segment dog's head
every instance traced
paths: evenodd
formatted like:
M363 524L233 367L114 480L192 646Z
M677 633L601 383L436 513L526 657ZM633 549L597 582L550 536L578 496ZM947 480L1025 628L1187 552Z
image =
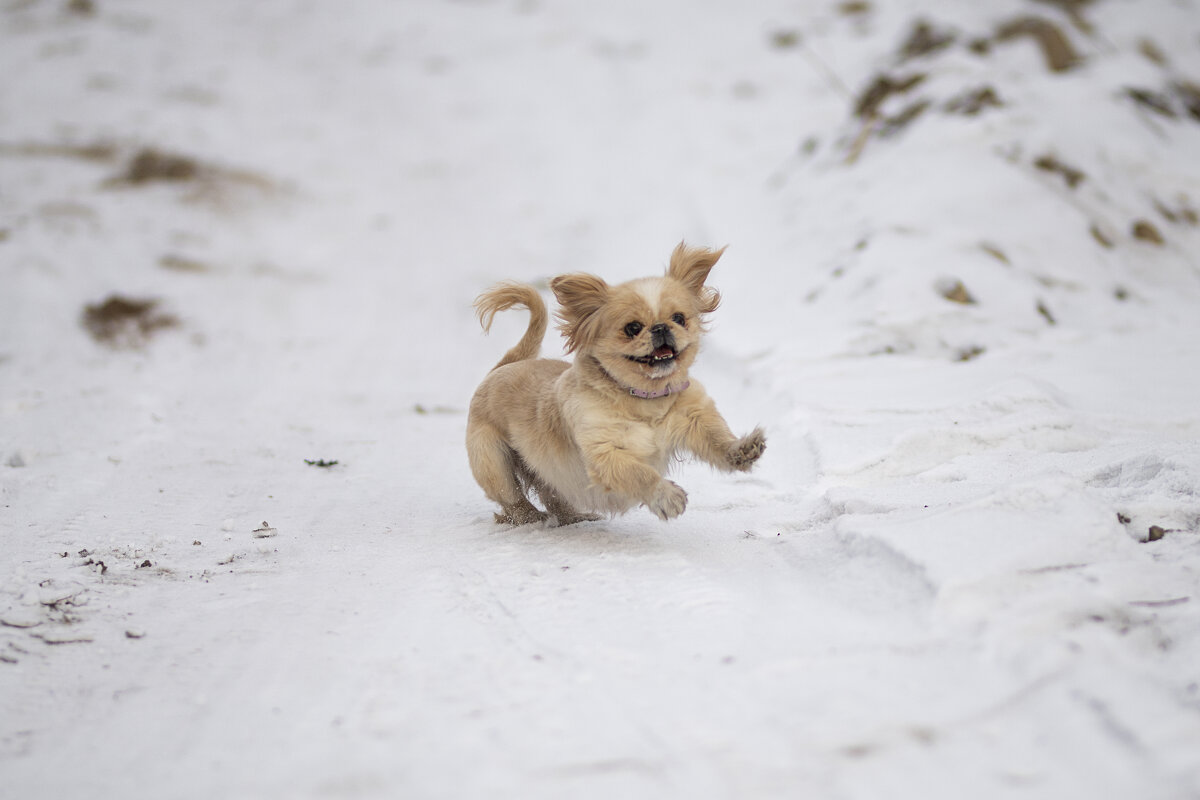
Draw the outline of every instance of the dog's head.
M639 279L612 286L594 275L572 274L555 277L550 284L561 306L558 315L560 329L567 339L567 350L594 357L611 377L627 387L653 391L670 381L681 381L696 356L703 331L704 315L714 311L720 302L719 293L704 284L709 273L724 251L690 247L681 242L674 250L665 276Z

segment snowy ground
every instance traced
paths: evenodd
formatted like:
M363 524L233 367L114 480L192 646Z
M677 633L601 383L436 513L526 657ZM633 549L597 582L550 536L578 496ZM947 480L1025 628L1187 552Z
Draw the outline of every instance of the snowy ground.
M958 3L477 0L204 2L0 0L0 798L769 797L1194 798L1200 795L1200 10L1194 0ZM731 248L712 276L726 298L696 369L736 431L764 424L771 447L753 475L730 478L687 464L678 473L692 500L684 517L662 524L647 512L561 529L498 527L464 460L465 407L475 385L526 324L512 313L483 337L469 304L490 283L585 269L616 280L657 272L682 238ZM112 297L159 302L122 328Z

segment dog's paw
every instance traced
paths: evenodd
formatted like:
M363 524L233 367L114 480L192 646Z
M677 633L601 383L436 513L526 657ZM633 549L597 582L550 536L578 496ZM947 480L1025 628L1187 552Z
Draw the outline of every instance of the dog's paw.
M668 520L682 514L686 507L687 501L687 492L670 480L662 480L655 489L655 493L647 505L650 511L663 520Z
M495 523L500 524L519 526L528 524L545 522L549 515L528 504L524 506L514 506L494 515Z
M749 434L736 441L731 445L727 454L728 463L731 469L739 471L748 471L760 457L766 448L765 435L761 428L757 428Z

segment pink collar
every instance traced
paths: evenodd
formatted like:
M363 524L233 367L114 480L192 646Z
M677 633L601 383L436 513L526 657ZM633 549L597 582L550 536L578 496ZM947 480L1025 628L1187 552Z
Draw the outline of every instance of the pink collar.
M655 399L682 392L690 386L690 381L686 381L682 384L677 386L669 384L662 389L657 391L645 391L630 387L625 387L630 395L645 399Z
M645 399L656 399L684 392L690 385L690 381L686 380L680 385L667 384L663 389L656 391L646 391L626 386L609 373L598 360L593 357L595 364L604 375L621 389L633 396Z

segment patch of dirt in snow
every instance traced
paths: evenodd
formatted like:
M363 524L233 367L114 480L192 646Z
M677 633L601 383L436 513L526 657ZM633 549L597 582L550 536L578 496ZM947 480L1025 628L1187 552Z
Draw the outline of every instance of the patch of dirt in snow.
M38 141L0 142L0 158L21 160L66 159L91 164L115 166L118 171L100 182L99 188L112 191L151 188L156 186L181 187L180 198L186 202L201 204L217 210L230 211L242 209L250 199L279 199L289 193L284 184L260 172L207 162L192 156L171 152L148 146L132 146L104 140L83 144Z
M814 135L841 143L823 158L806 158L804 194L836 192L833 179L872 181L882 203L866 197L845 234L853 243L826 281L810 286L803 295L814 304L848 302L877 310L862 325L873 329L855 349L884 354L928 353L930 342L950 360L997 352L997 338L1031 327L1038 317L1048 325L1133 320L1119 305L1135 295L1146 300L1166 283L1196 295L1198 271L1187 254L1198 245L1195 174L1141 168L1139 163L1179 164L1200 139L1200 131L1187 112L1191 71L1200 68L1187 53L1168 54L1156 45L1150 60L1122 35L1119 48L1104 44L1118 15L1109 8L1091 4L1060 9L1069 25L1039 16L1018 16L989 31L982 23L925 16L897 35L898 46L874 52L875 73L849 102L849 120L839 132ZM983 262L952 277L930 275L940 294L959 302L962 295L941 285L970 285L971 309L950 315L916 294L915 282L963 235L976 235L1002 256L989 270ZM1017 228L997 217L994 229L981 227L990 206L1014 202L1040 221ZM1018 40L1033 42L1042 52L1049 77L1037 81L1018 49ZM1082 104L1110 135L1096 139L1071 122L1072 109ZM897 235L913 239L913 258L898 269L892 242ZM954 152L958 166L930 173L933 151ZM910 203L941 219L936 227L914 223ZM1157 73L1164 89L1130 88L1129 83ZM881 245L893 250L891 264L870 257ZM852 84L829 70L831 84ZM993 325L990 335L971 331Z
M101 303L87 304L83 310L82 323L90 335L99 343L113 347L140 347L161 331L178 327L180 323L177 317L158 309L159 301L152 299L133 299L114 294Z

